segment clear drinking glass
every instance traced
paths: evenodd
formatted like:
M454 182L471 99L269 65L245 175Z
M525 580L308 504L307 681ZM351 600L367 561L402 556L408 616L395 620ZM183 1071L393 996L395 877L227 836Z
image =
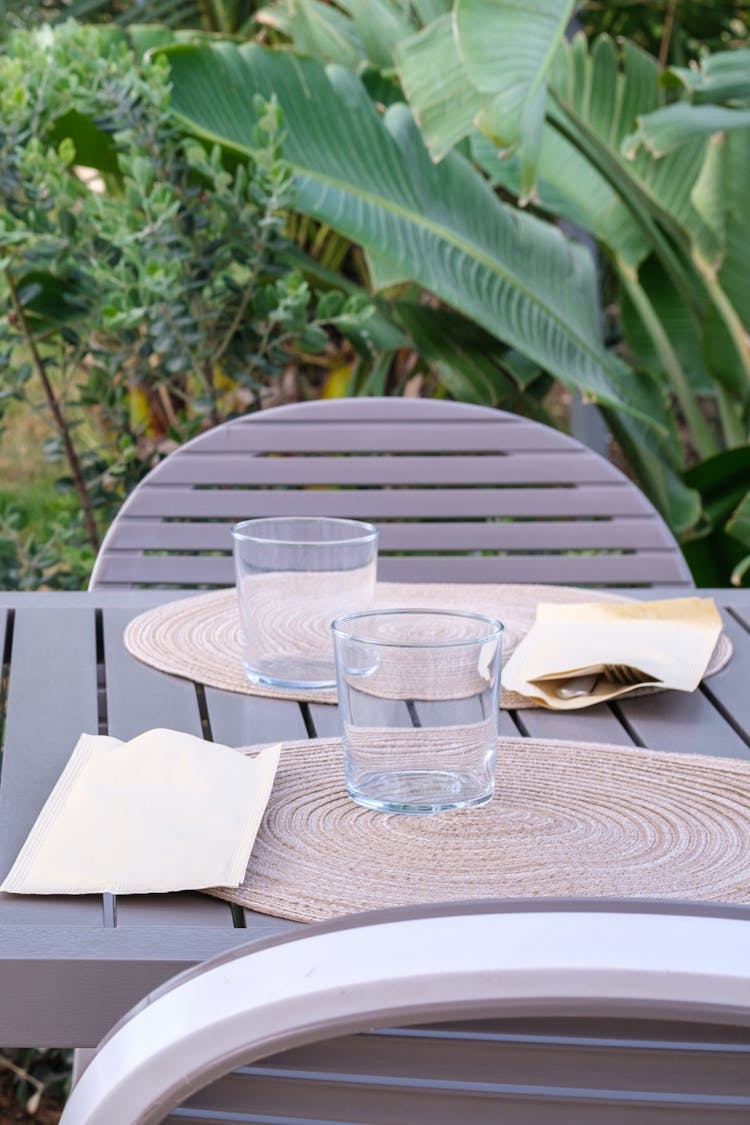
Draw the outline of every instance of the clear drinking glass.
M404 609L358 613L338 618L332 625L336 656L338 700L347 790L355 801L367 807L390 812L429 813L485 804L493 797L498 733L498 694L500 678L503 625L491 617L467 613Z
M331 622L340 614L368 608L373 602L376 578L378 530L371 524L343 519L319 517L280 517L246 520L232 527L237 588L241 621L244 671L251 681L277 687L296 689L335 687L335 672Z

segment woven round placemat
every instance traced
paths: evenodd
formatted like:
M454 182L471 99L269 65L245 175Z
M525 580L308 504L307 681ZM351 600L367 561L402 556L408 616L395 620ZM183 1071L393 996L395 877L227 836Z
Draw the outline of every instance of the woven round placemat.
M239 888L213 888L208 893L266 914L307 922L376 908L472 898L550 896L654 897L733 902L750 902L750 866L747 859L750 834L750 762L593 744L512 739L499 740L496 796L482 808L425 816L392 815L364 809L349 799L344 787L342 757L338 739L283 743L279 769L243 883Z
M289 690L251 683L245 676L241 657L240 624L235 587L170 602L144 612L129 623L124 634L124 645L134 657L159 670L217 688L255 696L335 704L335 689ZM517 584L378 583L375 602L378 608L412 608L449 609L485 613L504 622L503 653L504 663L533 624L539 602L632 601L622 595L576 588ZM722 633L705 674L711 676L726 664L732 653L731 641ZM534 701L517 693L502 691L501 706L508 709L538 707ZM643 693L660 690L648 688Z

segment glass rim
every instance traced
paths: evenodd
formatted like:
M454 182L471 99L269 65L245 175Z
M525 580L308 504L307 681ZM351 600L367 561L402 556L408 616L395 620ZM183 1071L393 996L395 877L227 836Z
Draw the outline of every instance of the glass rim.
M371 523L339 517L311 516L280 516L276 517L260 517L239 521L232 526L231 533L235 540L248 541L263 544L287 547L326 548L371 542L379 536L379 530ZM311 540L287 538L283 539L265 537L261 534L248 533L245 529L255 525L276 525L293 522L316 525L329 524L341 525L351 530L355 528L362 529L362 534L353 534L338 539L318 540Z
M365 644L369 644L386 648L406 648L419 649L461 647L486 643L493 640L501 638L505 630L504 624L497 619L485 614L469 611L430 609L422 607L405 607L396 609L368 610L342 615L332 621L331 627L334 637ZM487 631L474 637L451 640L415 641L407 639L399 640L372 638L344 628L346 624L378 617L397 617L406 615L419 616L450 617L484 623L489 627Z

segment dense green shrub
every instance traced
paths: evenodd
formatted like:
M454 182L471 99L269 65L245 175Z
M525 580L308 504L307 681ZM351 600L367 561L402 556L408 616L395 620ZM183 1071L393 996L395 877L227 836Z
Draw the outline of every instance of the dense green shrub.
M329 343L323 321L341 331L356 330L369 311L361 300L328 292L318 299L300 274L281 262L284 222L294 197L290 172L279 156L283 125L274 99L259 105L252 155L228 168L219 154L181 132L172 115L165 63L142 64L124 34L113 28L82 27L70 22L59 27L12 34L0 59L0 357L3 373L0 405L43 397L54 421L57 448L46 450L62 464L59 485L76 493L88 547L95 551L102 529L133 484L170 448L230 415L258 408L289 365L290 349L304 356L320 352ZM51 536L39 549L80 550L80 536L75 518L60 538ZM22 513L5 510L5 547L21 532ZM49 569L26 560L26 575ZM6 564L1 579L11 585L13 564Z

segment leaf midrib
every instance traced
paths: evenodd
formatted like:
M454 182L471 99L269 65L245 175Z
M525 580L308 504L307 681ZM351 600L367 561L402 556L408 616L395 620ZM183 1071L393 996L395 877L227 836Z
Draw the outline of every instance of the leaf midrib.
M417 227L435 233L445 242L451 244L502 277L505 282L523 293L531 303L536 305L544 311L552 322L558 325L564 334L578 341L581 350L593 357L601 366L606 357L589 346L587 341L571 328L570 323L554 311L550 305L543 301L527 286L519 282L517 276L509 271L499 260L484 253L472 242L467 239L457 237L452 230L426 218L423 214L411 211L388 198L363 189L353 192L348 183L322 173L312 172L290 161L290 165L296 174L351 195L355 195L387 211L398 218L411 222Z

